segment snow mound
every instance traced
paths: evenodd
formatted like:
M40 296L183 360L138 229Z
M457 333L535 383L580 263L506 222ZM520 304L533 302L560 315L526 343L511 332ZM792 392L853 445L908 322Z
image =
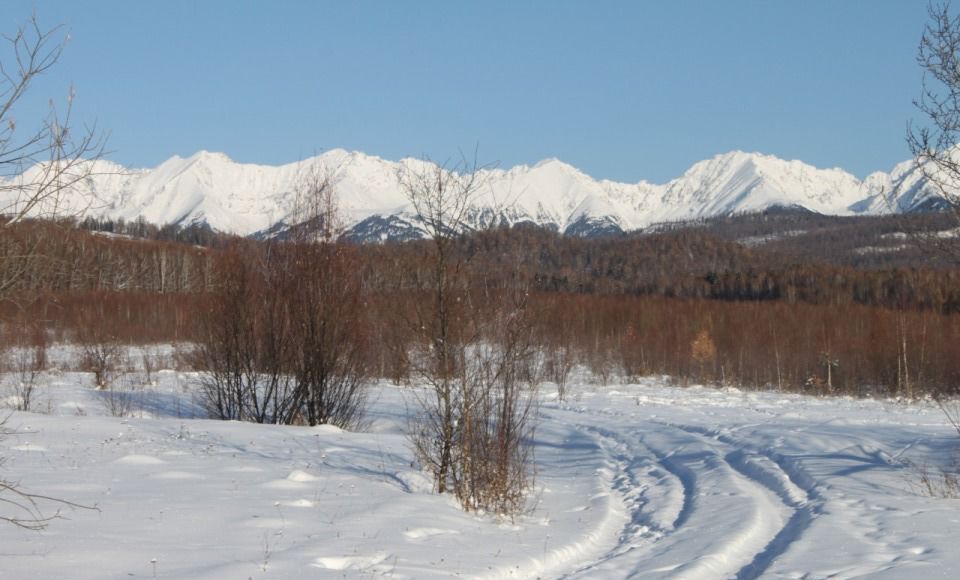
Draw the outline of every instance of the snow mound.
M316 476L304 471L300 470L293 470L285 479L292 482L301 483L307 483L314 482L320 480L320 477Z
M388 555L384 553L379 553L369 556L318 557L314 561L312 566L325 569L342 571L345 570L366 570L376 566L387 560Z
M159 465L167 463L167 462L157 457L147 455L131 454L132 455L127 455L116 460L114 463L126 465Z

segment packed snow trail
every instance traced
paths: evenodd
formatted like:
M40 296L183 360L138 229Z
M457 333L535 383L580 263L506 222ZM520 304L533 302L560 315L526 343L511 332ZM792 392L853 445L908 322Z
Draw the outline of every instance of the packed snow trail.
M408 390L382 384L373 392L369 426L356 434L329 427L289 427L200 420L191 394L196 375L161 371L159 385L144 392L142 406L129 418L110 418L86 374L53 375L39 402L45 414L13 412L7 426L18 431L0 440L1 478L18 480L26 489L100 508L98 512L67 510L41 534L0 525L0 578L350 578L723 578L960 578L960 554L954 548L960 533L960 502L917 494L918 471L905 464L948 465L959 444L934 404L807 397L671 386L659 378L617 387L575 385L571 401L559 404L545 388L536 438L536 475L528 512L511 519L462 512L450 497L433 494L430 479L415 467L405 431L411 407ZM57 505L41 506L49 514Z
M806 502L806 497L774 463L745 456L742 450L719 441L663 425L656 429L640 426L619 425L606 414L600 422L613 427L593 429L608 442L604 449L614 449L618 475L613 489L630 511L629 520L612 549L599 560L582 566L568 577L575 578L671 577L676 578L752 578L758 576L775 553L786 549L785 539L799 537L807 517L794 518L795 508ZM783 497L794 495L787 505ZM773 547L775 539L783 545Z
M814 440L818 449L842 448L844 452L785 453L785 427L772 414L759 424L743 423L742 416L755 409L740 409L732 426L703 421L704 408L686 413L687 422L665 421L646 410L615 404L598 409L592 405L572 405L570 421L589 422L597 433L613 442L621 475L632 483L624 489L612 488L620 493L622 503L634 510L629 523L604 557L587 563L564 577L576 578L756 578L766 576L817 577L904 576L899 568L932 552L924 546L895 546L912 542L876 542L886 534L875 513L895 513L896 507L881 507L862 500L848 501L846 493L832 491L838 484L829 480L872 471L896 472L898 477L891 482L888 475L872 486L877 490L896 491L899 496L916 497L909 489L912 475L894 455L873 444L843 445L857 432L844 419L808 422L797 430L829 433ZM655 457L658 465L673 477L658 477L659 472L646 468L649 477L641 480L632 473L650 457ZM894 444L892 453L898 456L921 441L903 428L907 437ZM652 514L677 514L672 525L651 521ZM853 558L840 565L833 564L837 549ZM677 486L682 490L682 506L662 498L675 496ZM805 470L808 464L831 477L818 477ZM822 573L811 573L820 564L825 565ZM957 520L952 518L950 528L957 530ZM843 525L849 521L865 524L852 526ZM828 406L829 400L811 400ZM642 394L634 399L640 407ZM765 396L750 394L747 399Z

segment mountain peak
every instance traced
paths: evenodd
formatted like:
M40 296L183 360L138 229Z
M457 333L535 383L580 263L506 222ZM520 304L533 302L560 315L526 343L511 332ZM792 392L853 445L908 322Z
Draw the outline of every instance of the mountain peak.
M928 196L922 173L910 164L898 165L893 174L876 174L863 181L839 169L820 169L799 161L786 161L770 155L733 150L696 163L676 179L662 185L641 181L635 184L597 180L557 158L547 158L534 165L484 171L484 186L471 213L486 223L533 223L563 231L576 221L579 235L585 224L614 224L625 229L641 228L654 223L762 210L772 206L799 206L814 212L842 215L880 212L872 197L883 191L910 191L898 207L908 210ZM280 166L236 163L223 153L200 150L186 159L174 156L155 168L132 171L106 165L86 182L74 201L65 203L79 213L87 206L81 193L91 192L103 203L87 210L88 215L129 220L141 217L155 223L206 221L213 229L244 235L267 230L289 215L291 196L306 164L318 163L335 172L338 201L349 226L365 223L398 224L390 219L410 212L409 202L397 180L399 165L428 168L430 162L411 158L395 162L355 151L332 149L309 159ZM0 188L9 197L16 188Z
M192 162L217 163L235 163L232 159L223 152L213 152L206 150L199 150L185 161Z
M541 160L534 165L533 169L549 168L570 169L577 169L572 166L564 162L559 159L554 157L550 157Z
M555 158L547 158L538 162L531 167L527 166L519 166L534 175L538 175L551 176L555 179L559 178L592 179L578 168L559 159Z

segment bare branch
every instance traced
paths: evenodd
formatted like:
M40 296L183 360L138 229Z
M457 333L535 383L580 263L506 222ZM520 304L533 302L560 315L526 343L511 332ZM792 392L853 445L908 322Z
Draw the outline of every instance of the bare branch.
M100 511L97 506L88 506L49 496L25 491L19 483L6 480L0 477L0 522L5 522L29 530L42 530L53 520L63 518L62 509L67 508ZM0 423L0 439L14 433L4 427L9 417L5 417ZM53 513L44 514L42 504L50 504L56 507ZM0 458L0 467L4 463Z
M58 107L51 98L48 114L37 123L37 129L29 130L29 124L19 124L13 114L17 106L27 94L34 80L59 63L68 40L60 26L45 30L34 16L11 36L4 36L9 63L0 56L0 216L4 225L18 222L29 217L47 219L60 217L64 209L62 199L64 193L75 189L94 173L94 160L101 158L104 150L105 136L94 126L75 129L73 121L74 88L69 87L64 106Z
M926 120L923 124L908 123L906 141L913 157L914 167L934 194L945 202L946 208L960 226L960 150L957 146L960 141L960 16L951 16L948 3L928 6L929 20L918 47L917 60L924 72L920 96L913 103ZM960 236L945 236L935 232L913 232L912 236L924 246L952 257L953 261L960 261ZM894 199L903 192L904 183L900 183L892 192Z

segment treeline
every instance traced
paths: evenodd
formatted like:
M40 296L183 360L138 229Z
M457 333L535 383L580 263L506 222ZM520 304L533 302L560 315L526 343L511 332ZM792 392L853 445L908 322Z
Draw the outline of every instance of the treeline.
M541 291L592 294L623 294L695 299L715 299L735 301L780 301L842 306L853 304L890 308L931 309L943 312L960 312L960 273L956 270L923 268L863 269L800 261L791 262L783 257L725 241L695 229L623 238L593 239L569 238L537 228L515 228L480 232L458 239L453 249L470 262L471 286L503 287L521 280L529 287ZM372 288L422 287L430 272L422 268L423 243L367 247L367 285Z
M783 302L735 302L638 296L534 292L529 295L529 315L540 355L532 373L563 387L577 365L587 369L604 384L664 373L684 382L767 388L816 394L882 395L914 397L930 393L955 393L960 383L960 314L943 314L928 310L898 310L857 305L790 304ZM376 375L402 381L408 374L403 355L416 336L398 313L414 311L428 296L424 291L371 296L367 301L368 325L380 339L368 356ZM497 302L502 292L475 290L471 303Z
M576 359L598 375L635 377L650 374L667 374L684 380L738 386L771 388L820 394L883 395L915 396L926 393L955 392L960 382L960 314L942 314L931 311L909 311L854 305L843 306L757 302L731 302L622 296L585 296L552 294L540 296L542 344L573 350Z
M208 247L220 245L232 237L216 232L205 223L183 225L177 224L167 224L160 226L148 222L141 217L133 221L126 221L122 219L98 218L88 216L81 220L67 219L67 223L85 231L97 232L143 240L175 242Z
M25 298L41 293L65 294L101 291L163 293L193 293L207 291L213 283L212 270L214 257L210 249L180 243L138 240L92 234L63 223L37 222L24 222L0 227L0 293Z
M580 364L602 382L610 383L650 374L668 374L682 381L827 394L918 396L927 393L954 392L960 383L960 314L847 305L790 304L783 302L735 302L636 296L531 292L528 297L530 319L539 355L531 373L562 386ZM282 306L288 321L301 320L302 305L288 299L267 309L257 296L279 299L291 296L264 289L263 293L232 297L230 303L213 301L208 294L188 295L100 292L54 297L33 302L26 310L8 305L2 312L5 321L42 320L58 340L105 340L123 343L179 341L190 344L209 331L197 322L213 313L222 320L236 315L238 327L249 334L266 324L262 318L239 318L242 313L264 317ZM425 291L360 292L351 303L350 336L359 339L356 355L371 374L401 382L411 377L409 354L421 338L410 322L431 296ZM497 303L502 291L475 291L471 303L479 305ZM279 349L290 343L283 333L297 330L292 325L277 333Z
M606 382L653 373L668 374L680 380L825 393L916 395L953 390L960 384L960 288L956 271L941 269L864 270L806 263L772 265L762 252L691 230L620 239L590 240L566 238L541 230L520 228L477 233L452 240L450 248L464 268L451 289L476 305L492 304L522 291L538 355L531 358L530 376L563 385L578 364ZM59 338L129 342L196 341L211 331L201 323L215 315L223 320L242 310L261 316L282 310L288 328L276 336L284 345L303 332L301 310L315 312L327 302L305 303L339 288L339 302L349 301L351 331L343 336L358 337L354 354L364 372L401 381L411 377L410 353L423 345L412 315L429 302L434 286L428 242L366 246L336 245L336 264L311 255L285 253L285 242L232 241L207 249L184 244L125 239L48 225L24 224L0 229L2 280L15 280L0 313L7 327L24 320L39 321ZM224 292L238 287L241 272L260 289L247 297L234 295L232 307L224 301ZM266 324L258 317L248 321L252 332ZM42 245L29 264L16 261Z
M64 293L44 293L18 299L0 301L0 322L10 330L16 332L33 332L35 326L39 325L46 329L50 339L57 342L105 341L131 345L164 343L193 342L198 335L197 318L204 310L210 298L207 293L161 293L134 291L93 290Z
M937 212L872 216L829 216L797 208L772 208L761 212L715 217L700 220L663 224L652 228L662 232L671 231L696 230L717 238L738 243L791 262L814 264L828 264L859 269L886 269L907 268L922 264L927 268L951 269L956 267L956 260L927 248L910 237L914 233L947 231L956 228L956 219L947 212Z
M931 309L943 312L960 312L960 274L956 269L904 267L887 269L864 269L800 260L727 241L695 229L607 239L570 238L538 228L522 227L473 233L455 240L450 249L470 265L467 284L477 287L506 287L519 283L537 291L594 294L625 294L679 298L742 301L781 301L842 306L852 304L902 309ZM0 281L9 281L9 291L22 294L103 291L188 293L208 291L214 283L213 263L232 238L219 237L211 249L188 244L99 235L69 227L45 223L25 223L0 229ZM430 280L427 242L358 246L358 268L362 268L364 289L372 291L423 288Z

